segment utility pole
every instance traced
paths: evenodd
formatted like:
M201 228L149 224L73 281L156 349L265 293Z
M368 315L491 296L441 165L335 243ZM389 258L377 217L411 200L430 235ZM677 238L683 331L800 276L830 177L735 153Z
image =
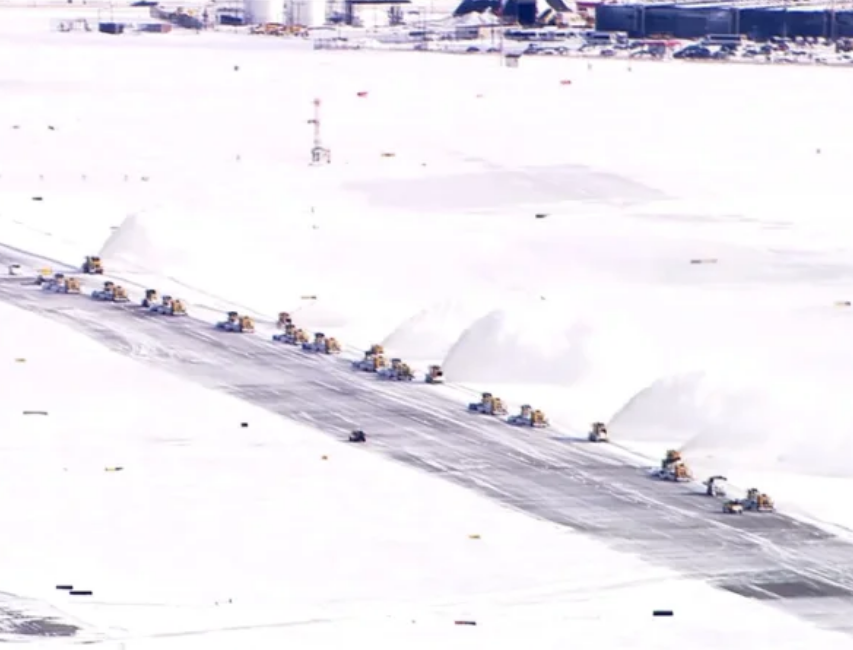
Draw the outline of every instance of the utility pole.
M311 165L327 164L331 162L330 151L323 147L321 136L321 125L320 114L321 100L317 98L313 101L314 109L314 117L307 122L313 125L313 146L311 152Z

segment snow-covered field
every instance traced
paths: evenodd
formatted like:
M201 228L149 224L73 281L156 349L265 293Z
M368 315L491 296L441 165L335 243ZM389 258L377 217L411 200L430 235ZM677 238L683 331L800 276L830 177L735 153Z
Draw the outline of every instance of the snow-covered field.
M49 23L69 10L2 10L0 47L0 242L72 264L100 252L111 272L218 310L235 305L266 317L287 309L304 328L324 330L357 349L379 341L420 368L441 362L460 400L482 389L542 407L562 428L582 430L593 420L608 420L617 443L652 457L677 444L697 470L724 473L740 485L759 483L785 508L851 528L851 417L845 392L851 377L850 321L852 238L842 210L853 126L841 116L850 92L845 70L534 60L509 70L491 58L443 58L406 53L312 52L307 45L224 34L51 34ZM224 399L198 416L201 391L111 356L11 312L1 342L10 377L2 376L3 445L4 514L3 592L56 601L59 608L126 638L234 627L243 629L323 618L336 624L278 629L281 639L321 645L337 638L422 638L425 630L451 636L423 644L484 643L485 637L577 639L625 645L652 633L656 649L687 634L761 647L806 643L796 632L717 624L757 615L755 608L696 586L659 587L665 579L564 531L508 513L455 489L344 449L323 463L324 439ZM322 137L333 153L330 166L309 167L313 98L322 99ZM72 605L53 586L80 578L90 582L100 605ZM680 612L666 633L648 629L650 608L675 604ZM35 420L16 415L36 400L53 415ZM460 630L452 619L474 615L495 624ZM594 590L629 575L631 589ZM274 643L263 629L252 647Z

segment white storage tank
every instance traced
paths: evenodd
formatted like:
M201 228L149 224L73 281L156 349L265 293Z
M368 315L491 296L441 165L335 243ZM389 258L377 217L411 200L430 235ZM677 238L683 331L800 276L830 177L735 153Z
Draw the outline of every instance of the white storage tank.
M307 27L319 27L325 25L327 16L326 17L327 4L326 0L292 0L289 9L289 24Z
M277 24L284 24L285 20L284 0L245 0L244 7L246 18L248 24L257 25L274 23Z

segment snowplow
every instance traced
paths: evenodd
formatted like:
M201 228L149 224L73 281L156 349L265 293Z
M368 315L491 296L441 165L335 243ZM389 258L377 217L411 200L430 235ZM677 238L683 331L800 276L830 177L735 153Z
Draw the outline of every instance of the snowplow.
M182 300L174 298L168 295L164 295L161 302L158 304L154 304L148 309L153 313L172 316L186 316L187 312L186 307Z
M382 367L377 370L377 376L381 379L385 379L395 381L411 381L414 377L413 373L409 365L405 363L399 358L392 358L389 366Z
M327 337L325 340L325 354L339 354L342 352L342 348L338 340L334 337Z
M717 498L727 496L726 484L727 480L724 476L716 475L708 478L703 484L705 487L705 494L708 496Z
M425 378L425 382L431 384L440 384L444 383L444 374L441 366L437 365L430 365L427 371Z
M309 341L307 334L304 330L296 328L292 322L286 324L283 328L284 331L273 335L271 340L291 345L301 345Z
M68 277L65 282L65 292L72 294L77 294L81 293L81 285L79 279L72 277Z
M146 289L145 296L141 302L141 307L146 309L150 309L154 308L157 304L159 300L159 295L157 289Z
M226 320L216 323L215 328L226 332L247 333L254 333L255 329L253 320L249 316L241 315L235 311L228 312Z
M683 461L680 452L676 450L668 450L665 457L661 462L661 467L653 472L654 476L662 480L681 482L692 480L692 474L690 470Z
M55 275L51 268L47 267L42 268L38 269L35 281L36 286L40 286L52 279Z
M750 488L747 493L746 499L742 500L741 502L745 510L759 512L775 512L775 506L772 500L767 494L759 492L758 488Z
M609 442L609 433L604 423L600 422L593 423L590 431L588 434L588 440L591 442Z
M485 392L480 396L482 401L468 404L468 411L487 415L502 416L507 415L508 412L500 398L494 396L489 392Z
M326 354L339 354L341 351L341 347L337 340L332 337L327 337L323 332L317 332L313 341L308 341L302 342L301 348L305 351Z
M111 281L105 281L102 289L93 291L90 296L96 300L124 303L130 301L126 291L121 285L117 285Z
M744 507L742 501L737 499L728 499L723 503L722 510L723 514L744 514Z
M41 290L54 293L77 294L81 293L81 287L80 282L77 278L71 277L67 277L62 273L57 273L51 278L47 279L41 283Z
M507 423L516 426L527 426L537 428L544 428L548 426L547 418L541 410L534 410L530 405L526 404L521 407L520 413L511 416L507 419Z
M364 353L364 357L360 360L352 361L352 367L357 370L367 372L377 372L388 365L384 355L384 348L380 345L373 345Z
M42 281L37 280L37 284L41 286L42 291L59 292L59 288L65 286L65 275L62 273L57 273L50 277L45 277L40 275L39 278Z
M186 316L187 312L185 304L182 299L173 299L170 310L166 312L167 315L176 316Z
M724 514L742 514L748 511L769 513L770 512L775 512L775 506L772 500L767 494L759 492L755 487L748 490L746 499L729 499L724 502L722 510Z
M86 274L103 274L103 265L100 256L87 256L84 261L81 267L81 271Z

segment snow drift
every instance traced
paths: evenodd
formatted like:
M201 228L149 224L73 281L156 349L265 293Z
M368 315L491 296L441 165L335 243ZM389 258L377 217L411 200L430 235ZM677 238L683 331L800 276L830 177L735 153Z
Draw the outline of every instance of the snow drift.
M621 409L614 415L610 423L611 429L620 439L638 442L655 442L662 441L683 445L695 439L706 431L725 430L731 431L732 420L740 421L747 403L753 397L747 389L740 391L733 388L732 393L724 393L705 372L697 371L660 378L639 392Z
M123 271L163 273L167 275L174 272L179 265L183 265L191 256L190 251L181 246L181 242L171 239L168 234L163 232L163 226L171 215L167 213L156 212L131 214L126 217L119 227L114 230L101 249L100 254L109 268Z
M785 472L853 477L853 439L846 433L853 428L853 412L838 405L847 403L844 388L853 382L853 350L849 345L849 318L832 306L804 309L763 306L761 313L750 308L734 318L727 309L725 318L713 319L713 311L697 311L700 317L676 322L679 329L692 330L680 338L674 328L666 333L672 349L685 357L684 363L671 365L645 384L611 419L612 435L629 444L665 441L683 446L694 464L706 464L708 470L726 473L740 467L750 471ZM789 289L788 302L798 304L814 294L811 288L799 295Z
M490 312L472 324L452 347L444 360L444 368L449 380L473 384L504 383L518 384L522 383L547 384L578 388L583 384L597 384L609 400L625 400L642 380L654 360L648 356L649 347L641 333L624 324L620 319L598 319L596 314L579 306L559 302L527 299Z
M335 332L347 328L347 338L356 338L359 345L364 344L379 332L387 331L399 322L398 310L408 304L420 306L423 295L405 290L412 287L411 278L397 273L389 279L386 264L364 264L364 248L348 228L322 228L312 225L310 216L295 214L287 223L235 221L227 204L193 209L178 202L129 215L107 240L100 251L108 270L158 276L204 294L235 306L251 305L254 312L270 315L285 310L294 314L303 328ZM409 268L410 251L400 246L384 256L383 261L395 268ZM349 269L357 269L359 290L340 284ZM379 309L390 298L394 313Z
M837 409L844 399L844 386L849 386L852 378L847 368L801 368L784 374L772 367L750 369L742 367L726 372L704 372L661 378L639 393L613 418L611 425L614 435L627 442L666 440L680 443L694 465L710 471L723 472L745 469L750 471L791 472L824 476L853 477L853 413L848 409Z
M591 332L585 323L553 313L549 306L531 301L528 305L494 310L473 323L460 337L450 350L444 362L445 373L449 380L470 383L488 382L573 384L590 369L582 351L582 343Z
M480 316L489 309L485 302L459 299L440 302L422 310L398 326L383 342L384 347L394 354L409 359L426 359L438 361L443 360L464 330Z

